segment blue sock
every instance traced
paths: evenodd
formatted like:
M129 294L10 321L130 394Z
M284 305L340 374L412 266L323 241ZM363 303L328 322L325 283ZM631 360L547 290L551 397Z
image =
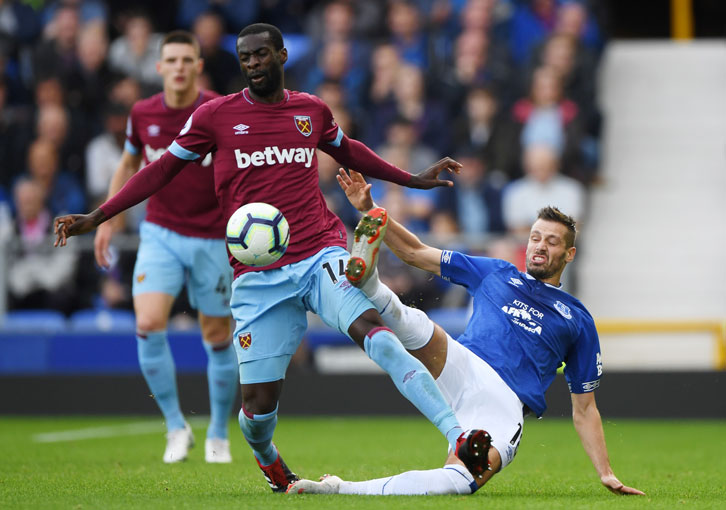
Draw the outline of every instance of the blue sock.
M245 438L251 447L255 456L261 465L266 466L270 465L277 459L278 453L276 447L272 442L272 438L277 421L277 406L273 412L265 414L255 414L247 413L243 406L239 414L239 419L240 427Z
M211 420L207 432L207 438L217 438L226 439L228 435L228 424L231 410L236 394L239 377L237 356L232 344L215 345L204 341L203 345L208 356L207 372L209 391Z
M369 357L388 373L401 394L416 406L419 411L435 425L447 439L454 451L456 447L456 440L463 431L453 411L444 398L431 375L422 363L406 351L392 331L387 328L375 328L365 338L364 343L365 351Z
M178 397L176 380L175 365L168 343L166 330L150 332L136 336L138 357L141 369L150 390L166 421L167 431L184 428L185 424L183 415L181 411Z

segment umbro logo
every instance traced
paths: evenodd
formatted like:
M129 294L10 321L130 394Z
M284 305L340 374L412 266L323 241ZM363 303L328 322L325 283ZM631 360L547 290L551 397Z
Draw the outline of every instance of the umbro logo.
M248 130L250 126L243 124L239 124L233 127L235 135L239 135L248 134Z
M160 127L159 125L151 124L153 125L149 125L147 129L148 135L152 137L159 136L160 132Z
M512 276L508 282L508 283L516 287L523 285L523 283L520 279L513 277Z

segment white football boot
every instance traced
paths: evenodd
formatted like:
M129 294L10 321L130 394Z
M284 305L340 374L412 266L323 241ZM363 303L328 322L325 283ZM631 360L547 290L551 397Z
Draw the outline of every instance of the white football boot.
M348 280L355 287L361 288L375 271L380 246L384 238L388 222L388 217L385 209L378 207L368 211L359 222L354 231L354 240L351 250L351 256L347 264L345 272Z
M187 458L189 449L194 446L194 437L190 425L185 422L185 427L182 429L176 429L168 432L166 449L163 456L163 461L166 463L174 463L183 461Z
M286 493L289 494L339 494L340 485L343 480L337 476L333 475L323 475L319 482L303 479L298 480L288 486Z
M231 463L232 459L230 451L229 439L215 438L207 438L205 442L205 459L207 463Z

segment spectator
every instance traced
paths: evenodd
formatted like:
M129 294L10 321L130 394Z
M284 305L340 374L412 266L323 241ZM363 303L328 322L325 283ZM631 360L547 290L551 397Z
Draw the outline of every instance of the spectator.
M552 204L581 223L584 215L586 191L583 185L576 180L563 175L559 171L559 161L556 151L546 145L532 145L525 148L524 157L525 176L512 182L504 189L502 198L504 223L510 233L520 236L526 236L539 209Z
M485 161L472 147L463 147L456 152L454 158L463 165L463 171L453 177L455 184L452 188L440 188L437 193L437 209L449 212L457 223L462 234L466 235L470 243L475 242L488 234L504 232L501 208L501 194L506 181L501 173L488 173Z
M9 254L8 283L10 308L51 308L70 313L74 306L74 286L72 282L76 267L77 255L75 251L55 250L50 241L52 222L52 214L44 205L45 191L42 185L33 179L23 177L18 180L14 188L14 200L17 213L15 224L17 240Z
M463 112L454 123L453 130L457 148L469 148L477 153L483 158L488 168L493 169L499 169L503 164L504 155L502 153L506 150L501 121L498 111L498 102L491 89L483 87L477 87L470 90L465 97Z
M178 27L189 29L194 25L200 16L213 11L221 20L227 20L227 26L223 28L223 32L237 33L245 26L259 19L260 3L269 3L256 0L180 0L176 17Z
M224 22L220 15L213 11L209 11L201 14L194 20L193 31L200 45L201 55L204 61L204 72L210 79L213 90L221 94L227 94L239 91L242 87L242 80L236 56L230 53L222 47L222 39L224 35Z
M569 175L578 175L580 162L580 145L583 129L582 122L577 105L572 101L563 97L561 80L559 75L553 68L541 67L534 72L529 96L519 100L514 104L507 126L507 151L508 157L504 164L504 170L511 178L520 175L520 165L519 156L522 149L534 144L550 146L562 160L563 171Z
M388 102L393 100L397 74L399 68L402 64L400 57L396 49L392 44L385 43L377 46L372 53L370 63L370 83L368 87L368 96L366 101L367 109L381 108Z
M386 19L390 34L390 39L403 61L420 69L425 69L428 65L428 38L423 26L423 17L417 6L409 0L396 0L389 3L389 8Z
M557 12L556 0L525 0L516 7L511 21L510 44L511 53L515 63L520 66L525 64L535 46L543 40L551 32L555 25Z
M156 70L156 63L159 58L160 46L163 36L158 33L154 33L151 19L147 14L141 11L131 11L123 21L123 34L111 43L109 54L109 62L112 69L131 77L138 81L144 91L144 96L161 90L162 79Z
M126 137L126 124L129 111L123 104L111 104L106 109L104 115L104 131L90 141L86 149L86 192L92 204L101 204L107 197L110 181L116 169L117 163L121 157Z
M53 18L45 27L43 39L35 49L33 70L35 78L40 79L50 76L58 76L65 86L68 80L76 71L78 64L76 49L80 25L78 9L74 4L61 4L55 11Z
M52 216L56 216L86 209L84 193L74 176L60 170L58 153L55 145L51 142L41 138L32 143L28 152L28 175L43 191L46 206Z
M393 91L393 98L384 102L374 109L368 122L365 135L367 144L375 147L381 145L389 125L395 118L400 117L406 118L415 127L417 140L433 149L439 158L450 151L451 143L451 131L445 127L449 125L448 112L439 101L427 97L423 71L413 65L403 65L397 69Z

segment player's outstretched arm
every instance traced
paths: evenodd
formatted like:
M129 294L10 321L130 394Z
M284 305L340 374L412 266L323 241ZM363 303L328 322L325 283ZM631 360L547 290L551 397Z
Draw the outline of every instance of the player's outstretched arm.
M607 489L616 494L625 495L644 495L643 491L623 485L613 473L609 459L603 431L601 418L595 402L594 392L579 394L572 393L571 397L573 409L573 423L582 443L583 447L591 460L600 477L601 482Z
M112 219L99 225L94 240L94 255L97 263L100 267L109 268L109 253L108 251L113 234L122 228L123 222L122 215L118 215ZM109 187L107 199L112 198L139 169L142 158L141 154L132 154L126 150L124 150L120 161L112 177Z
M424 244L419 238L389 216L388 225L384 239L387 246L402 260L408 264L440 276L441 250ZM353 170L349 173L341 168L337 177L338 183L345 192L350 203L360 212L365 213L376 206L370 194L371 185L366 182L363 175Z
M439 176L444 170L450 173L459 173L463 165L449 157L445 157L432 165L428 168L417 174L413 174L407 186L412 188L425 189L429 189L434 187L443 186L449 187L453 186L453 182L448 180L440 179Z
M105 215L101 209L97 209L88 214L75 214L60 216L54 219L54 232L56 236L54 247L66 246L68 236L69 237L80 235L90 232L107 219Z

